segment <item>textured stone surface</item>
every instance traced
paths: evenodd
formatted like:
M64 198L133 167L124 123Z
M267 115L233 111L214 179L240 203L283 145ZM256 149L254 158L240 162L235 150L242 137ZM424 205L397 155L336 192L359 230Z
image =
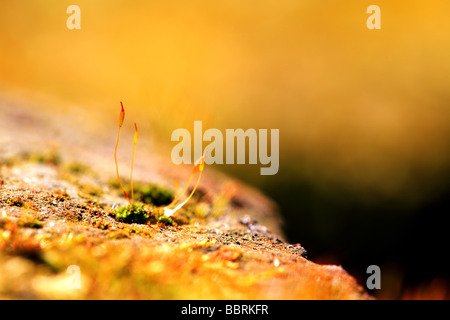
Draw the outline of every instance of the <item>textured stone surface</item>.
M171 226L149 220L146 224L128 224L115 220L114 209L127 203L111 183L115 178L113 154L114 139L94 139L76 125L76 120L66 116L59 116L36 111L11 102L1 101L0 106L0 154L1 163L0 180L0 298L130 299L366 299L370 298L351 276L338 266L319 265L307 260L305 249L299 244L287 244L281 231L281 220L275 204L256 190L218 173L207 167L195 198L174 217L175 225ZM186 181L191 168L174 166L145 147L138 154L146 162L136 161L136 180L171 188L174 181ZM67 268L72 265L79 266L81 274L81 289L69 289ZM127 158L118 160L125 163Z

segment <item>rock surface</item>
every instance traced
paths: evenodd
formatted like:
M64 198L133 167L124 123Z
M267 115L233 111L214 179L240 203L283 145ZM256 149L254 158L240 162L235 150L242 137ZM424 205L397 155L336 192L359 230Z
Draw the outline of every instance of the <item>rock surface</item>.
M257 191L214 171L207 167L195 197L169 221L151 219L141 224L130 224L116 219L115 209L128 204L114 183L115 173L113 154L114 140L94 140L79 130L70 117L37 111L7 100L0 101L0 232L0 298L11 299L367 299L372 298L339 266L319 265L307 260L305 249L299 244L287 244L281 232L281 220L275 204ZM150 183L157 188L173 189L173 181L186 181L191 168L176 167L154 153L147 152L145 164L137 163L135 171L142 187Z

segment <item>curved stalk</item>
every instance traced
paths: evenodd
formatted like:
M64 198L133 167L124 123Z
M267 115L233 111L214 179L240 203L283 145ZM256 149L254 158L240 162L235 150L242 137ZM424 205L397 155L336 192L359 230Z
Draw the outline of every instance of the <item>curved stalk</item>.
M120 102L121 104L121 109L122 107L119 117L119 128L117 141L114 154L115 159L116 171L117 177L121 188L129 203L131 204L131 202L122 184L119 173L118 166L117 155L117 151L120 139L121 129L124 119L124 110L122 102Z
M171 216L188 202L195 192L195 191L198 186L204 167L204 161L206 154L206 152L199 161L201 162L197 162L193 169L192 173L188 181L188 182L183 190L172 203L164 208L164 214L167 216ZM181 203L177 205L174 209L170 209L169 207L182 195L190 184L191 181L193 177L198 170L199 174L195 185L189 196Z

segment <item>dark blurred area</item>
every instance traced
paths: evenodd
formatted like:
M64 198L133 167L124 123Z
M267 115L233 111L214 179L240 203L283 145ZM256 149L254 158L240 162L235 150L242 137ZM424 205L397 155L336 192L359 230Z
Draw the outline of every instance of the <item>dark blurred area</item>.
M308 258L317 263L341 265L364 286L369 275L366 271L369 265L378 265L382 269L381 290L370 290L371 294L380 299L449 299L450 266L446 253L449 244L448 235L450 204L450 166L442 171L440 177L432 181L418 173L412 173L411 182L420 187L421 195L411 193L394 196L381 195L374 191L367 195L361 190L353 190L344 184L334 181L323 181L322 185L301 172L294 176L288 168L284 167L275 179L270 179L261 188L276 200L285 218L284 229L290 242L299 243L308 250Z
M226 1L122 1L76 1L81 9L81 30L67 30L66 25L68 3L45 0L35 2L6 0L0 3L0 41L4 49L0 53L0 92L28 98L58 113L63 113L70 109L88 113L85 124L101 135L106 124L116 120L119 100L127 105L127 116L139 120L141 134L149 134L171 147L170 133L177 128L193 129L193 120L203 120L203 128L255 128L280 129L280 171L274 176L259 176L260 165L215 165L214 168L228 173L259 188L278 203L285 220L285 230L290 242L303 244L314 262L340 264L365 287L368 265L379 265L382 273L382 289L371 292L375 297L389 299L450 299L450 269L447 260L450 189L450 21L450 2L377 1L381 11L381 30L369 30L366 26L368 3L357 1L264 1L260 2Z
M370 199L339 184L331 184L323 188L317 186L303 177L287 178L283 183L266 186L266 191L276 199L286 217L286 225L285 230L291 242L301 242L309 251L309 258L319 263L331 263L340 264L353 275L364 285L369 276L366 272L368 266L374 264L380 266L382 273L382 290L370 292L378 298L405 298L419 287L427 287L437 280L443 288L438 292L432 288L426 288L426 298L449 298L448 286L450 265L445 253L448 242L448 236L450 197L449 171L442 173L442 184L431 196L416 203L412 206L407 199L372 195ZM414 177L417 183L423 187L424 192L431 187L419 177ZM295 198L288 196L291 189L298 192Z

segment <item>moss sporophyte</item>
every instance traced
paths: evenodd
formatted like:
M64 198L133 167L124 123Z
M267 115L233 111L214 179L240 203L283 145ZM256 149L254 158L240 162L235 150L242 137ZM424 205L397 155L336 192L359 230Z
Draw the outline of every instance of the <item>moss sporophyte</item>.
M121 108L119 116L119 128L117 141L114 153L117 177L120 187L128 201L129 205L123 207L116 210L116 218L129 223L145 223L150 216L144 205L134 203L133 176L133 171L136 147L139 135L136 123L134 124L135 130L133 149L130 178L131 200L124 188L120 178L117 157L117 151L120 139L121 129L124 122L125 114L125 110L122 102L120 102ZM178 195L173 200L170 204L162 208L163 214L158 217L158 221L165 223L166 222L164 217L170 217L190 200L199 184L200 179L204 168L206 153L199 159L198 159L193 168L190 176L186 185ZM193 178L198 171L198 177L195 186L187 198L179 204L176 203L186 191L191 183Z

